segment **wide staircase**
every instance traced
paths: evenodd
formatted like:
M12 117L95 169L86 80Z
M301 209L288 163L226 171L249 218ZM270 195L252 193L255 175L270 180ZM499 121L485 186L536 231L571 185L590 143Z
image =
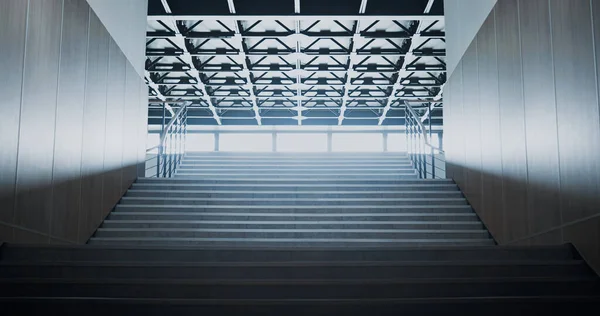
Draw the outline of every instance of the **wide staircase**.
M142 178L134 184L85 246L29 246L3 245L0 249L0 305L18 315L58 311L64 315L132 315L189 315L201 313L213 315L472 315L555 315L600 308L600 281L571 245L523 247L497 246L452 180L420 180L405 154L326 154L188 153L173 178Z

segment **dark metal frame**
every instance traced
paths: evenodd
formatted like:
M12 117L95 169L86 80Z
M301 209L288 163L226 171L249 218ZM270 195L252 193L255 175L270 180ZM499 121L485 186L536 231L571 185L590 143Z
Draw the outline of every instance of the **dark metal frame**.
M412 162L418 174L421 179L446 179L445 169L445 152L440 148L432 145L429 140L432 136L431 116L429 115L425 118L419 117L411 106L407 104L407 111L405 111L405 128L407 149L408 155ZM424 126L422 120L428 121ZM430 107L427 113L432 112ZM442 164L444 168L441 168Z
M404 103L411 102L417 108L441 105L441 92L446 80L444 15L430 13L432 6L443 0L428 0L421 15L392 12L388 15L370 15L368 10L382 12L373 1L362 0L354 16L301 15L302 0L294 0L294 11L287 15L239 15L235 4L242 0L227 0L229 15L179 15L173 12L169 3L179 5L182 0L161 0L163 14L148 16L146 76L150 89L150 116L157 114L164 102L186 100L191 101L190 111L194 124L223 125L401 125L404 117Z

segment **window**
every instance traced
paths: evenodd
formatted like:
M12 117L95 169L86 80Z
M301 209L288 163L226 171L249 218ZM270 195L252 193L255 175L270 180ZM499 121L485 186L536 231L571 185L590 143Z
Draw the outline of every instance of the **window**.
M147 136L146 149L154 147L159 145L160 139L160 134L158 133L148 133ZM156 148L149 152L150 153L158 153L158 148Z
M219 151L242 152L267 152L272 151L272 135L270 134L234 133L224 133L219 136Z
M215 142L215 138L213 133L188 133L186 137L186 151L210 152L214 151Z
M383 135L380 133L334 133L332 137L332 151L343 152L383 152Z
M293 134L281 133L277 135L277 151L284 152L323 152L327 151L327 134L323 133L315 133Z
M406 137L405 133L389 133L387 139L387 148L389 152L405 152L407 151L406 144Z

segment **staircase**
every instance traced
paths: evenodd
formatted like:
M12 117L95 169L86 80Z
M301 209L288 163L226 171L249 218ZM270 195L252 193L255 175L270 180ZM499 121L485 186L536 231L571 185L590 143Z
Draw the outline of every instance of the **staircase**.
M452 180L419 180L407 156L400 154L254 154L200 153L187 155L180 166L175 177L170 179L141 179L131 187L120 203L91 240L89 244L116 245L272 246L297 247L326 247L339 246L358 247L444 245L494 245L493 241Z
M20 314L33 314L60 311L62 315L133 315L189 315L203 313L213 315L514 315L555 315L573 312L574 308L600 308L600 281L572 246L498 247L452 180L420 180L404 154L311 154L191 153L186 156L173 179L138 179L86 246L27 246L5 245L0 248L0 305Z

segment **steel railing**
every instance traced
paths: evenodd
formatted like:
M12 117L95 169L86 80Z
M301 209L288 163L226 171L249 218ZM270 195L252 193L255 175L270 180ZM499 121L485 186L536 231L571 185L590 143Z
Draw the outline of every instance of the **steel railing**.
M445 152L440 148L430 143L432 134L431 121L431 115L427 117L428 123L426 128L423 123L415 111L410 105L406 104L405 119L405 131L407 139L406 143L408 155L417 171L420 178L425 179L442 179L446 178L445 167Z
M169 122L165 125L165 116L166 110L163 106L163 115L161 136L158 145L147 149L146 154L151 157L146 159L146 173L150 170L155 169L149 177L166 178L174 176L176 168L178 167L185 153L185 147L187 132L187 124L188 106L192 102L185 102L172 117Z

